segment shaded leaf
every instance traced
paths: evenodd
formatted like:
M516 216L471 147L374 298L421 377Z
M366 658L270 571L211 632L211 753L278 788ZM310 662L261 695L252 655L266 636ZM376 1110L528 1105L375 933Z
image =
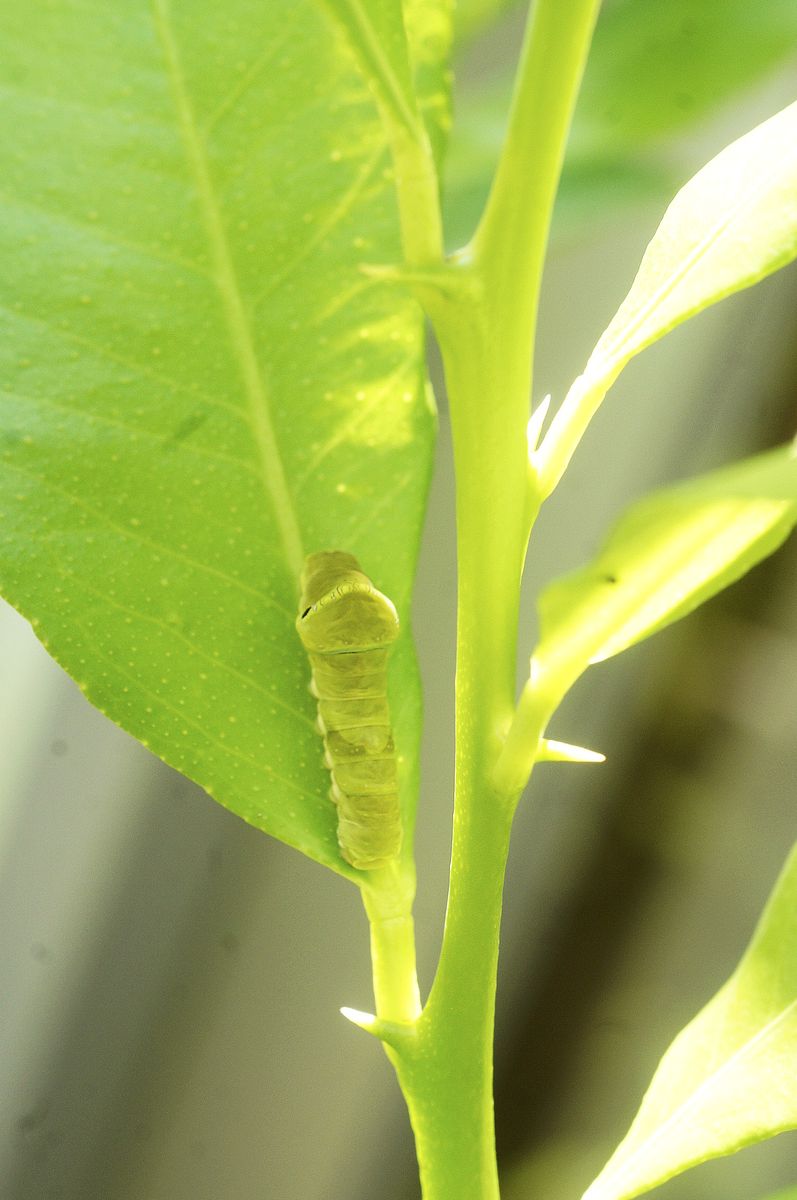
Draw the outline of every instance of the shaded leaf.
M406 622L431 452L433 417L425 387L422 325L417 308L359 272L359 261L390 261L398 252L397 216L382 125L370 92L310 0L285 7L246 0L181 6L162 0L100 7L35 0L25 10L7 5L0 16L3 137L0 141L0 289L0 588L96 706L245 819L345 874L307 685L310 671L293 626L302 553L333 547L353 551L405 620L405 634L392 664L391 689L410 820L417 756L420 696Z
M785 447L655 494L633 505L621 519L594 562L546 587L539 600L541 640L534 657L535 669L566 687L589 665L616 654L680 618L730 584L781 544L797 521L797 458L793 447Z
M797 851L795 847L768 903L753 938L735 973L700 1014L678 1035L659 1066L630 1131L601 1174L586 1192L583 1200L630 1200L694 1165L724 1155L797 1126Z

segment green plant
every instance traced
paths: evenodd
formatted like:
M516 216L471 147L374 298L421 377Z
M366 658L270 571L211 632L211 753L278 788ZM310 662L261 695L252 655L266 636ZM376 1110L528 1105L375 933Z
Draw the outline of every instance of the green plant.
M797 463L789 446L652 496L631 508L591 566L548 587L540 599L541 635L519 703L514 692L519 585L531 529L607 390L631 358L685 319L797 256L797 106L791 106L730 146L680 191L653 239L626 300L546 428L546 406L528 412L539 284L564 145L598 7L597 0L536 0L521 59L511 116L486 206L467 248L445 256L437 179L449 120L447 85L451 16L444 0L327 0L327 4L194 6L131 3L116 8L39 5L35 27L20 10L3 14L8 127L3 180L4 308L0 576L2 590L97 706L239 815L358 885L370 920L377 1015L348 1014L384 1043L410 1108L426 1200L498 1196L492 1133L492 1028L503 873L514 811L536 761L591 757L545 736L551 716L587 666L617 653L687 613L778 547L797 521ZM629 1136L587 1195L598 1200L634 1197L688 1166L797 1124L794 1076L796 863L792 857L739 971L669 1051ZM405 620L388 680L400 765L404 840L400 859L376 871L356 871L341 858L308 688L308 663L293 629L304 555L333 547L356 555ZM412 849L420 710L417 674L406 620L435 430L423 359L423 311L429 316L444 358L456 457L458 566L457 773L450 900L438 972L422 1010L414 974Z

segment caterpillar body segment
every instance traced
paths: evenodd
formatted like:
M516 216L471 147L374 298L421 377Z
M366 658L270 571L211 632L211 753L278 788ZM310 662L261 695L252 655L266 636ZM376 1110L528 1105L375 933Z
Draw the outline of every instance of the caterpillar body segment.
M339 845L344 859L356 868L369 871L385 865L399 854L402 838L395 749L387 696L387 664L389 651L399 632L399 621L392 602L374 587L353 556L338 550L311 555L305 562L297 630L308 655L312 671L311 690L318 703L318 727L324 739L325 762L332 774L331 798L337 807Z

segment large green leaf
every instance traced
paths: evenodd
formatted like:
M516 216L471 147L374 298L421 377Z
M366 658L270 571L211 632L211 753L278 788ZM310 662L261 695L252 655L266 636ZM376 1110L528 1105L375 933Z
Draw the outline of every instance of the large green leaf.
M630 1131L598 1178L585 1193L584 1200L631 1200L691 1166L715 1158L797 1126L797 851L795 847L760 921L752 941L734 974L706 1007L676 1038L659 1066Z
M535 453L545 494L556 484L584 430L612 383L632 357L682 322L721 299L760 280L797 257L797 101L726 148L708 164L675 196L645 254L631 289L556 414L540 450Z
M534 657L534 668L564 689L591 663L606 659L680 618L742 575L781 544L797 521L797 457L794 447L785 447L647 497L630 508L617 525L593 563L547 586L539 600L541 640Z
M0 587L97 707L245 819L344 873L308 687L309 670L293 626L302 555L325 547L349 550L397 605L406 631L393 662L391 690L408 807L412 802L419 727L419 695L407 625L411 582L427 485L434 420L425 384L422 322L414 304L361 274L360 261L394 261L400 243L383 128L369 88L311 0L276 6L257 0L93 4L33 0L29 6L5 5L0 15L2 112L0 147L0 323Z

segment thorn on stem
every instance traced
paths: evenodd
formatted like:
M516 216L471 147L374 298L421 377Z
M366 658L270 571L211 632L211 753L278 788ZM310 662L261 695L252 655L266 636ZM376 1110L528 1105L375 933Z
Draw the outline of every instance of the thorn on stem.
M372 1014L344 1006L340 1008L341 1014L352 1023L379 1040L397 1050L401 1049L414 1032L414 1026L410 1024L404 1024L383 1020Z

